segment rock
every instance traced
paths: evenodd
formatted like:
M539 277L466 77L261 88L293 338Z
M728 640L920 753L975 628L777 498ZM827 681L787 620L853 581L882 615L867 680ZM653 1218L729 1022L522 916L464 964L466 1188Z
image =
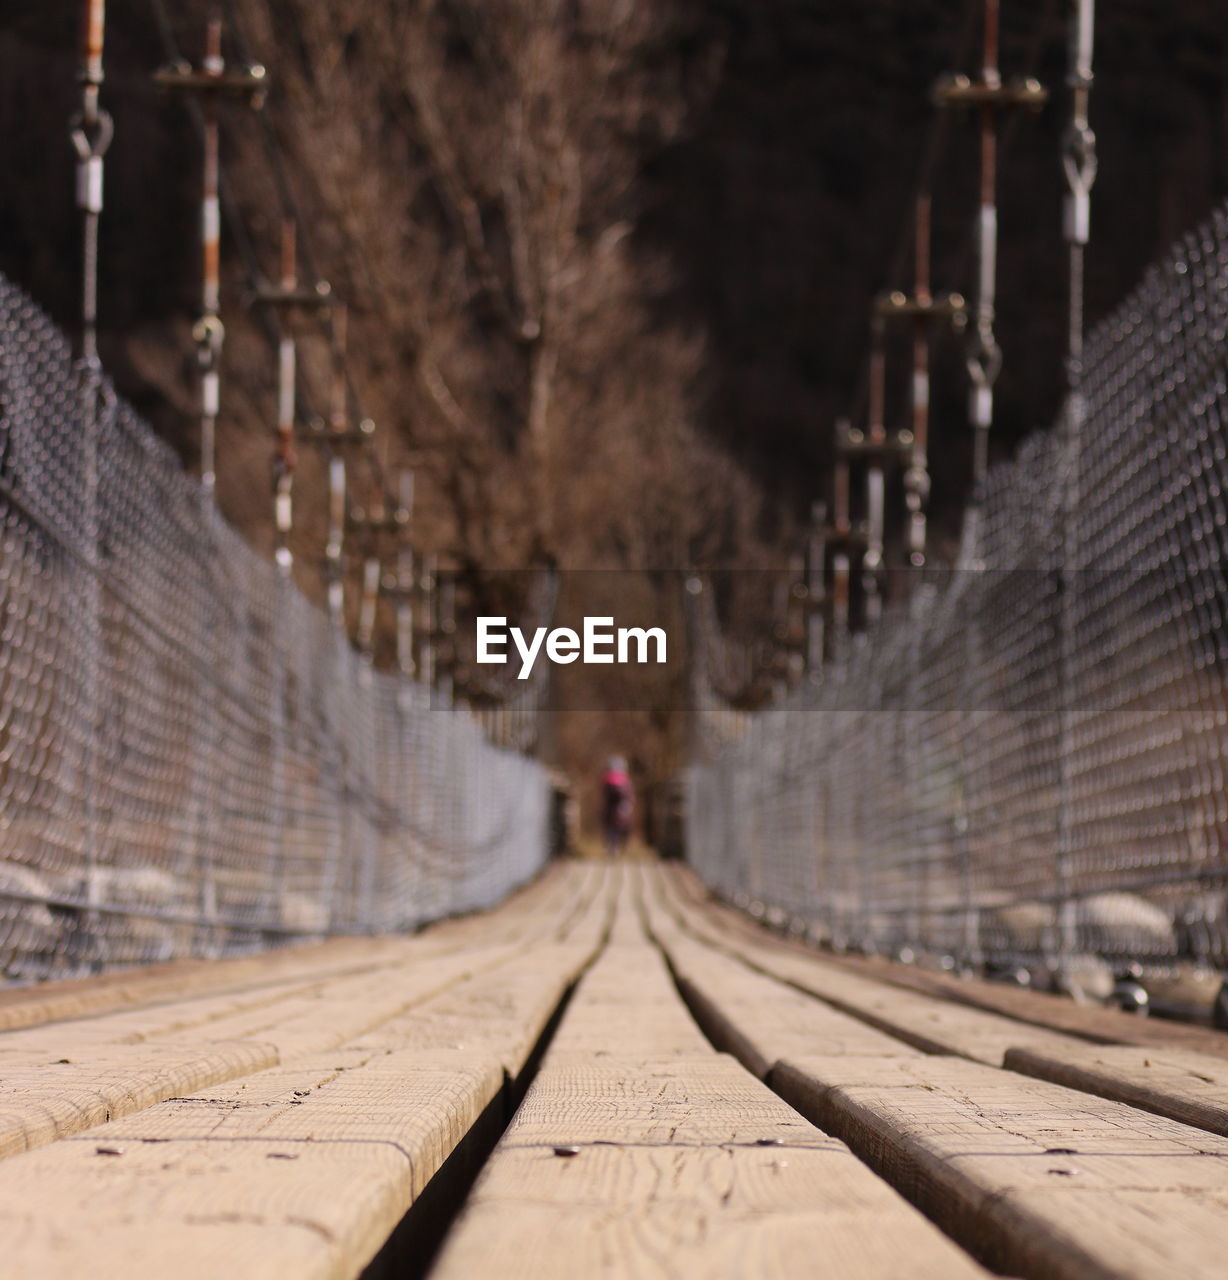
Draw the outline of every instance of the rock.
M1147 990L1136 980L1130 978L1117 981L1111 999L1112 1003L1125 1012L1133 1013L1139 1016L1147 1016L1150 1011L1150 999Z
M983 949L988 953L1039 953L1053 946L1055 927L1055 912L1051 904L1024 901L981 910L980 933Z
M1077 1003L1107 1003L1112 999L1116 985L1113 971L1109 964L1096 955L1077 955L1058 963L1053 980L1053 990L1070 997Z
M0 971L10 976L24 976L41 971L59 946L63 927L62 917L43 903L22 898L7 898L0 891ZM51 890L47 882L35 872L16 863L0 860L0 890L40 898L50 898Z
M327 904L302 894L287 893L281 895L279 909L280 922L283 927L311 935L323 934L327 931L330 921L330 914Z
M1078 905L1079 947L1098 954L1130 957L1143 956L1174 956L1176 941L1172 922L1167 912L1140 896L1118 892L1105 892L1082 899Z
M172 872L152 866L104 866L96 869L94 874L99 900L105 904L119 906L168 907L180 901L185 887Z

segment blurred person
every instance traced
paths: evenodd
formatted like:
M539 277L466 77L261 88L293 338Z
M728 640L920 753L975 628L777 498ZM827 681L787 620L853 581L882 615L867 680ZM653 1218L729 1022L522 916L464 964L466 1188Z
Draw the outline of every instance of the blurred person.
M601 819L607 857L618 857L625 847L630 833L634 808L634 798L626 761L622 756L611 756L608 761L606 769L602 777L602 798Z

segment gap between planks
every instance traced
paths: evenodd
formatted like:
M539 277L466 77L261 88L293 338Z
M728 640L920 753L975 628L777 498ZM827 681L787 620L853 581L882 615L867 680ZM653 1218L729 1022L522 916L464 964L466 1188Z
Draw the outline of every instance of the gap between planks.
M431 1272L433 1280L469 1280L595 1276L617 1279L796 1276L810 1272L821 1256L834 1276L947 1280L985 1276L978 1266L829 1135L813 1127L729 1056L715 1051L687 1012L659 951L643 932L640 899L655 870L630 868L607 947L582 979L524 1102L489 1160Z
M987 1265L1037 1280L1100 1277L1163 1280L1170 1276L1219 1278L1228 1244L1228 1141L1123 1104L959 1057L879 1053L860 1055L816 1036L810 1052L780 1055L779 984L766 974L744 967L739 975L730 957L691 939L661 905L648 903L649 921L683 981L703 1000L779 1094L826 1130L843 1138L863 1159ZM1056 1069L1056 1061L1034 1049L1015 1054L1038 1069ZM1081 1054L1100 1055L1100 1070L1112 1067L1112 1052L1072 1041ZM1124 1045L1126 1057L1142 1051Z

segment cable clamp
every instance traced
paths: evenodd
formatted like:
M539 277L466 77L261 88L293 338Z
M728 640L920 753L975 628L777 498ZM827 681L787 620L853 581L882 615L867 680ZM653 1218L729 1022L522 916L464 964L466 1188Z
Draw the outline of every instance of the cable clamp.
M112 117L104 110L99 110L93 121L88 122L80 113L72 120L70 131L70 139L78 157L77 184L77 205L84 213L100 214L103 206L103 158L112 140L114 131Z
M1003 358L1001 349L996 342L992 330L983 325L978 325L970 342L966 357L966 368L973 383L978 389L992 387L996 380L1001 369Z

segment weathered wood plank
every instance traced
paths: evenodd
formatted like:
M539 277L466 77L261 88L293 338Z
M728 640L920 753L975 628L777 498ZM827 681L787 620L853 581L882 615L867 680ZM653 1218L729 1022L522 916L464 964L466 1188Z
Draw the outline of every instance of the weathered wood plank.
M409 939L349 940L351 947L367 951L368 962L334 971L321 970L301 979L254 983L232 990L185 993L173 1002L147 1000L99 1014L60 1020L63 1026L12 1029L0 1036L0 1055L29 1045L44 1053L67 1039L133 1043L161 1036L181 1038L201 1027L206 1038L239 1039L277 1019L266 1010L286 1010L294 1000L307 1008L331 991L378 990L389 972L406 966L416 968L436 957L474 955L475 938L486 948L501 944L509 947L559 925L560 914L584 903L583 893L591 893L586 872L574 867L565 875L552 876L527 902L518 900L489 914L482 930L472 918L444 923L465 927L465 934L421 934ZM275 966L283 953L271 953L252 964L267 961ZM59 983L45 989L52 1000Z
M1228 1036L1205 1027L1139 1017L1117 1009L1077 1003L1066 996L972 978L959 977L905 965L886 958L824 953L825 962L851 973L990 1012L1095 1043L1121 1043L1191 1051L1228 1058ZM796 954L814 954L812 947L774 935L737 910L718 903L690 869L675 863L666 868L667 890L717 924L726 938L743 935Z
M857 1008L869 1023L891 1030L932 1051L954 1053L1110 1099L1222 1135L1228 1135L1228 1064L1224 1059L1172 1046L1099 1045L963 1005L952 1005L938 997L920 996L920 1004L907 992L893 997L891 987L845 972L828 961L826 971L807 968L808 955L799 955L762 936L749 922L731 933L717 932L710 911L704 925L717 937L742 939L726 943L738 952L745 946L748 958L847 1009ZM767 1034L766 1014L744 1005L735 1006L738 989L732 982L721 986L721 1000L707 1003L703 990L688 996L741 1060L757 1072L765 1065L761 1050L747 1030L752 1018L760 1038Z
M818 1130L767 1089L731 1057L711 1051L659 1060L643 1057L643 1046L636 1041L615 1047L602 1061L584 1062L566 1056L558 1062L550 1052L505 1138L504 1148L612 1143L685 1147L753 1145L764 1142L839 1151L843 1145Z
M493 1163L431 1274L444 1280L498 1277L502 1280L574 1280L578 1277L638 1280L714 1280L818 1275L850 1280L884 1276L899 1280L956 1280L985 1274L846 1152L787 1148L641 1146L614 1144L585 1147L574 1159L557 1158L547 1149L506 1149Z
M1228 1136L1228 1060L1178 1049L1168 1051L1157 1047L1119 1046L1085 1046L1058 1054L1032 1047L1008 1050L1004 1064L1011 1070L1131 1105L1224 1136Z
M842 1277L972 1277L984 1273L832 1138L816 1130L731 1058L712 1051L685 1009L658 950L649 944L636 910L654 874L629 868L609 944L577 989L541 1070L469 1199L431 1274L438 1280L532 1277L733 1277L807 1274L821 1257Z
M330 982L315 993L281 1000L269 1007L246 1012L198 1026L193 1035L201 1041L251 1039L275 1045L280 1061L333 1048L367 1033L473 975L494 968L520 954L522 946L513 944L461 951L392 967L378 973Z
M394 1047L398 1049L479 1051L500 1061L511 1079L517 1077L568 990L600 949L613 905L610 882L577 915L567 918L559 933L487 971L459 983L429 1001L351 1041L350 1048Z
M220 1019L195 1028L192 1038L164 1038L158 1031L146 1036L128 1026L99 1026L113 1021L105 1017L82 1026L69 1021L0 1036L0 1156L21 1152L161 1101L297 1058L339 1047L437 995L474 972L508 958L511 947L484 953L486 966L465 955L442 957L407 971L391 971L376 978L340 979L313 998L297 997L229 1019Z
M185 1094L259 1070L338 1047L370 1033L468 978L517 957L539 937L553 938L581 925L597 908L601 877L575 866L508 912L491 912L484 930L475 920L464 921L468 938L487 937L498 945L464 947L456 938L445 948L425 939L398 940L395 962L380 969L326 977L309 985L285 984L241 994L201 996L177 1006L156 1004L0 1033L0 1157L28 1150L180 1094Z
M490 1108L503 1106L505 1080L520 1073L557 1001L599 945L609 913L609 883L598 876L578 913L566 902L532 942L501 965L472 973L411 1011L381 1023L349 1043L188 1095L169 1098L121 1120L0 1165L0 1222L6 1233L6 1259L23 1274L77 1274L131 1280L135 1258L152 1273L172 1258L176 1277L251 1276L354 1276L375 1254L433 1174Z
M535 894L529 901L515 901L488 914L483 925L471 917L451 923L465 927L463 935L450 934L446 941L425 934L400 941L395 953L385 953L380 963L351 974L325 975L306 985L287 984L239 995L200 997L150 1009L121 1010L102 1017L73 1021L71 1027L0 1038L0 1050L28 1042L42 1044L66 1034L132 1043L170 1036L181 1039L192 1033L206 1040L258 1038L274 1042L283 1037L282 1058L295 1051L310 1052L326 1046L310 1039L313 1026L330 1024L322 1002L331 1002L343 1009L387 997L407 980L412 984L405 1006L434 993L471 972L490 967L541 938L568 929L578 913L590 909L597 886L589 870L573 863L566 875L552 878L548 893ZM294 1045L304 1027L308 1040Z
M205 1049L189 1045L141 1046L111 1045L79 1062L68 1058L23 1056L19 1062L0 1062L0 1157L11 1156L142 1109L165 1098L194 1091L275 1065L278 1056L272 1046L256 1043L212 1044Z
M1011 1274L1047 1279L1220 1277L1228 1247L1228 1141L1113 1102L956 1058L917 1059L812 1058L783 1063L772 1073L773 1086L811 1120L844 1139L869 1164L990 1265Z
M363 1066L317 1083L306 1096L250 1106L227 1099L162 1104L105 1131L58 1143L0 1165L0 1227L5 1235L5 1271L22 1276L89 1276L94 1280L132 1280L132 1276L218 1277L352 1277L378 1251L415 1196L504 1084L500 1064L459 1057L425 1062L420 1055L379 1055Z
M111 1010L181 1000L194 995L247 991L287 983L306 982L320 977L367 970L400 951L404 940L337 938L325 942L289 947L261 954L228 959L172 961L90 977L8 989L0 993L0 1032L62 1019L94 1016Z
M785 981L869 1025L926 1053L958 1055L999 1067L1009 1049L1026 1045L1051 1049L1055 1054L1084 1042L980 1009L953 1003L855 975L821 958L781 946L750 931L724 932L698 908L687 905L675 897L670 902L686 929L697 938L723 950L772 977Z
M1191 1051L1228 1059L1228 1036L1211 1028L1159 1018L1142 1017L1114 1008L1078 1002L1064 995L972 978L964 978L924 970L882 957L831 956L831 963L860 974L940 998L951 1000L1096 1043L1125 1043Z
M648 926L667 957L681 992L704 1030L717 1046L731 1053L761 1080L780 1059L801 1054L877 1056L918 1056L920 1051L748 966L744 962L689 937L662 904L660 878L655 878L644 898Z

